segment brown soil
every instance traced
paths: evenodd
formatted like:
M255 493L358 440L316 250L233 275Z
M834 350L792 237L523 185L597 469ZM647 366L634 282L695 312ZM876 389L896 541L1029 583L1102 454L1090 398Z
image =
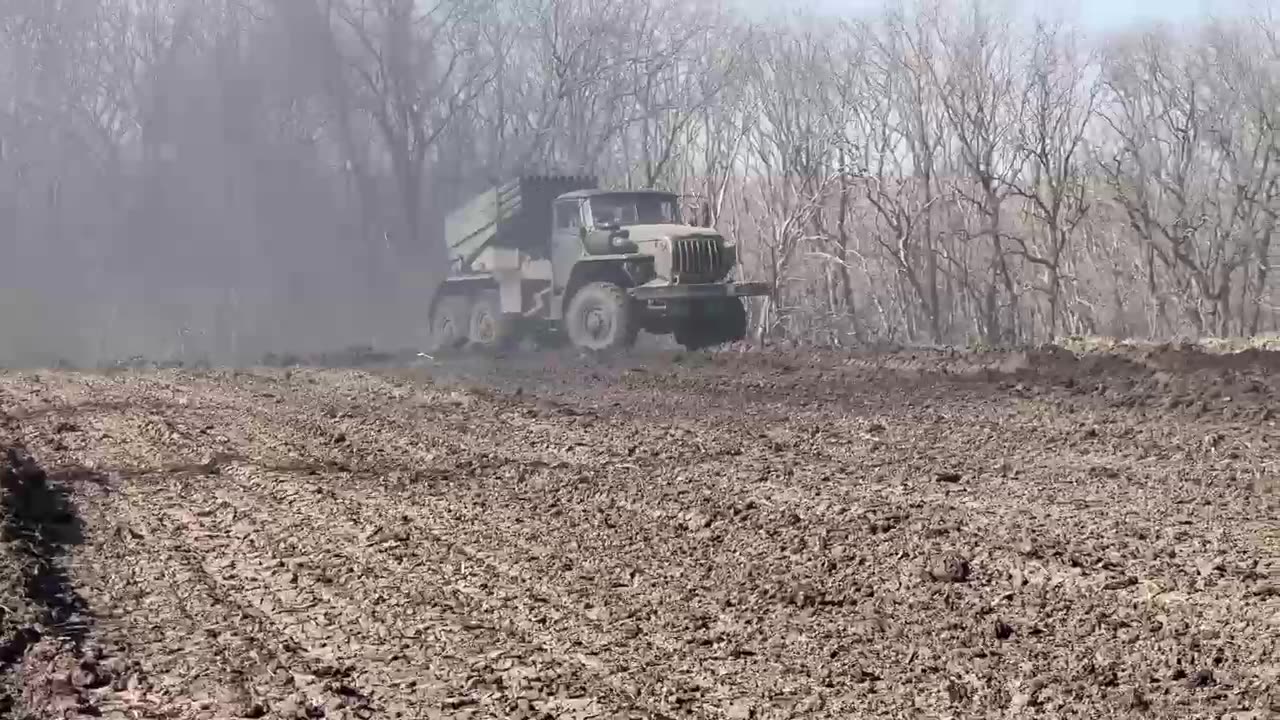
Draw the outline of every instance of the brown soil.
M3 551L0 555L0 716L133 718L648 717L1272 717L1280 711L1280 367L1273 352L1219 356L1180 347L1103 353L733 353L647 356L607 364L549 355L391 371L272 369L252 371L0 374Z

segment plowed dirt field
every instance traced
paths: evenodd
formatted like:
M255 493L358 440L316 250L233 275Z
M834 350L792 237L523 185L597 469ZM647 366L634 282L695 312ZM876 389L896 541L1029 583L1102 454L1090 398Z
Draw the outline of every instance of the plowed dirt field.
M548 355L505 361L455 361L416 368L0 373L0 521L0 716L141 718L320 717L624 718L1277 717L1280 706L1280 358L1264 352L1225 356L1169 348L1119 353L725 353L691 356L653 354L608 364Z

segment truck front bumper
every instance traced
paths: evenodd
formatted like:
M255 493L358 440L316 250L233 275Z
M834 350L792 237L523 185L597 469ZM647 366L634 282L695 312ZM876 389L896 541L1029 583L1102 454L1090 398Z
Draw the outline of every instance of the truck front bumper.
M746 282L742 283L715 283L680 285L646 285L628 289L628 294L636 300L661 302L718 298L762 296L768 294L768 285L763 282Z

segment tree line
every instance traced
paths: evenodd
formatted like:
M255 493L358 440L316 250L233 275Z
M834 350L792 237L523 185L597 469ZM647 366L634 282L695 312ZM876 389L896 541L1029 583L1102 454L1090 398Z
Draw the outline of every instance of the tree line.
M1275 332L1279 316L1272 239L1280 206L1280 22L1266 10L1180 27L1155 26L1103 35L980 0L923 0L846 18L801 13L765 17L706 0L2 0L0 14L0 338L6 357L99 359L131 353L250 357L268 350L324 350L338 343L416 345L426 331L425 300L443 271L439 237L443 216L473 193L517 172L595 174L610 186L666 186L702 198L717 225L742 243L747 275L771 282L774 292L751 310L758 335L837 344L1038 342L1076 333L1158 338Z

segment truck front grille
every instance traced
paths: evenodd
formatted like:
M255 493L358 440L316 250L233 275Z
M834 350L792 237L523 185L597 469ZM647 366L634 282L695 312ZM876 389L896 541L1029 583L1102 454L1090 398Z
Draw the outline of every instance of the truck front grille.
M674 278L678 281L683 278L710 281L719 280L729 270L725 265L725 255L717 238L676 238L672 243L672 270Z

